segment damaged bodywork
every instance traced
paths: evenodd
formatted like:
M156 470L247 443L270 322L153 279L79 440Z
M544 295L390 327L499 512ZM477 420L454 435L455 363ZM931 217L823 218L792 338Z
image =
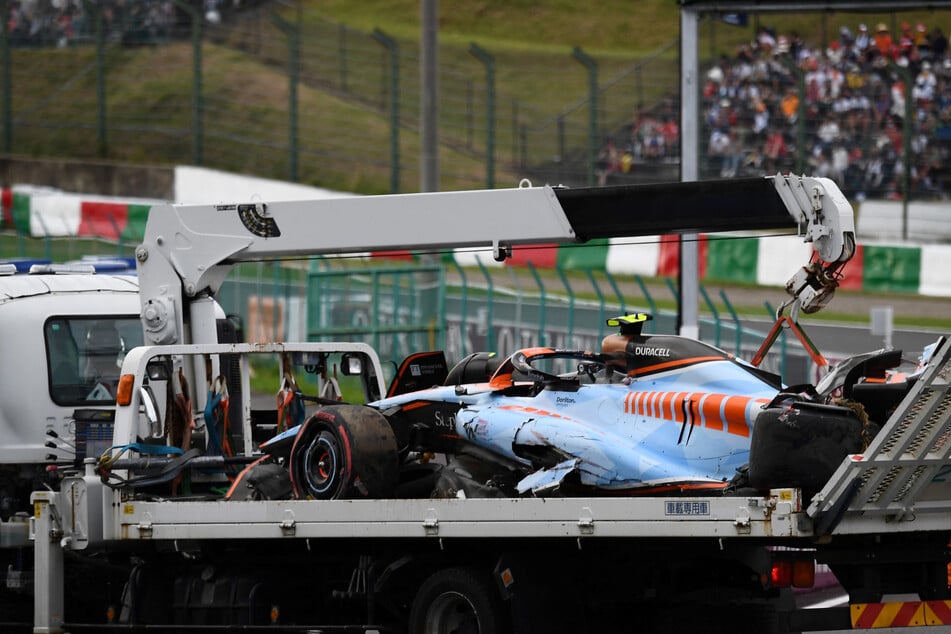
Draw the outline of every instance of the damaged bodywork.
M713 346L680 336L642 334L643 325L651 316L638 313L608 321L620 330L604 339L600 352L529 347L506 357L476 352L449 370L441 353L421 353L407 358L384 397L363 406L324 406L306 423L290 429L260 446L272 462L285 465L290 478L289 495L300 498L369 497L500 497L567 495L712 495L742 487L798 486L815 491L847 455L861 452L916 378L892 372L901 362L901 352L880 350L845 362L818 386L785 386L778 377Z

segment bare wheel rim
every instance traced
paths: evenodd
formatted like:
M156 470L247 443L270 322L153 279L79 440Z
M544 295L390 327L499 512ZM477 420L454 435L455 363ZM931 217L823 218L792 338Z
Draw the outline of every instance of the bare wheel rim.
M306 449L303 468L306 484L312 493L319 496L333 490L337 485L338 475L340 468L339 452L337 444L331 434L321 431Z

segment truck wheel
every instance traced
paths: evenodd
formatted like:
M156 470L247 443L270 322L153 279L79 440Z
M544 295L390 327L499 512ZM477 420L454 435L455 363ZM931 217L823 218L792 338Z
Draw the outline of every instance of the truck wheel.
M379 412L362 406L341 405L322 408L302 424L291 449L288 468L295 497L300 499L392 498L398 479L398 459L395 437L387 421Z
M434 573L422 584L412 604L409 631L415 634L498 634L506 631L501 597L488 579L469 568L448 568Z

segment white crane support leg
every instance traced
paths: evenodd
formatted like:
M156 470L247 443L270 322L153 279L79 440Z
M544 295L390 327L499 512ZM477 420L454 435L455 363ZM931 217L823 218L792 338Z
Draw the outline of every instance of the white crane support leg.
M56 494L48 491L33 492L34 516L32 522L33 528L35 577L34 582L34 634L59 634L63 632L64 600L64 561L62 543L62 530L59 523L54 504Z

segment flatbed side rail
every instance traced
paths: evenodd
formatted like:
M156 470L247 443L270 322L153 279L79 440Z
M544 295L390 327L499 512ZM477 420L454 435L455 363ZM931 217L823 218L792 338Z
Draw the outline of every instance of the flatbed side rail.
M849 456L837 470L827 484L813 499L806 513L814 519L816 534L860 532L875 532L909 530L913 521L915 530L948 530L951 513L951 374L951 340L942 338L927 367L872 442L864 454Z
M774 489L767 496L751 498L710 497L706 498L517 498L491 499L305 500L223 502L159 502L125 501L114 535L123 540L215 539L225 537L246 539L371 537L388 538L506 538L535 537L596 539L601 538L798 538L810 535L800 527L801 510L799 492L794 489Z

